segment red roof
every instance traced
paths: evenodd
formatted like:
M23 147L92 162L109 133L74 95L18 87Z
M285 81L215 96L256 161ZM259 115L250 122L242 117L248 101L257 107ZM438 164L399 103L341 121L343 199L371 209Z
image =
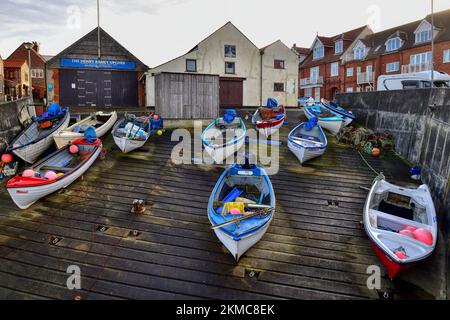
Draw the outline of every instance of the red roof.
M4 68L21 68L26 62L26 60L11 59L7 59L5 60L4 61Z
M298 54L302 55L306 55L310 52L310 48L297 47L295 46L292 48L297 51Z

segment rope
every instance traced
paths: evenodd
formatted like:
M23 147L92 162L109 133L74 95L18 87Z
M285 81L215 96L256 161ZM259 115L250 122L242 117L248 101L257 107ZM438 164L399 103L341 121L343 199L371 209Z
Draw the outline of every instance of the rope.
M360 151L358 151L358 152L362 159L369 169L370 169L377 175L375 176L380 176L380 173L375 170L368 162L364 157Z

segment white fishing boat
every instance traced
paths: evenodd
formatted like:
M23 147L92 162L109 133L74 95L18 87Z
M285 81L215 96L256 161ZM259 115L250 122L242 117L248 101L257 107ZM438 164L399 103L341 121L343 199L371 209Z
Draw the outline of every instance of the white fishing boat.
M70 115L68 109L54 111L54 114L50 114L46 113L46 115L36 119L26 128L12 141L8 150L28 163L34 163L54 142L53 136L64 130L68 127L70 120Z
M93 114L87 117L67 128L54 135L54 139L58 148L61 148L68 144L72 141L82 138L86 129L90 127L94 127L98 138L100 138L106 134L113 126L117 120L117 112L105 113L101 111Z
M19 175L10 180L7 185L7 189L11 197L17 206L21 209L27 209L41 198L67 187L87 171L99 156L102 148L102 144L101 140L88 138L90 139L79 139L66 146L43 159ZM77 152L73 153L74 147Z
M112 131L113 138L116 144L123 153L128 153L139 148L143 147L151 135L155 132L163 128L163 123L161 118L157 115L152 114L146 117L137 117L133 115L126 115L125 118L117 122Z
M239 117L237 117L234 110L228 110L224 117L218 118L209 125L202 134L201 137L204 148L216 163L221 163L240 150L243 146L245 142L246 128L244 121Z
M291 131L288 136L288 147L291 151L298 159L302 164L314 158L321 156L326 151L328 144L327 139L321 127L317 123L317 118L313 117L308 123L303 123L298 126Z
M237 262L246 251L256 244L264 235L268 229L275 213L275 207L276 203L274 191L271 182L264 169L253 165L244 165L242 166L235 164L225 171L218 181L211 195L208 207L208 216L216 235L231 254ZM229 210L228 209L234 206L241 207L240 211L236 208Z
M332 112L331 110L327 109L320 104L308 104L303 108L305 116L309 119L313 117L318 117L318 124L324 129L328 131L333 135L337 135L341 129L346 126L346 120L341 116Z
M427 186L423 185L416 189L403 188L386 182L382 175L375 180L369 194L364 209L364 223L366 232L370 239L377 255L386 268L389 276L392 280L401 271L406 269L430 256L435 249L437 238L437 221L435 209L431 195Z

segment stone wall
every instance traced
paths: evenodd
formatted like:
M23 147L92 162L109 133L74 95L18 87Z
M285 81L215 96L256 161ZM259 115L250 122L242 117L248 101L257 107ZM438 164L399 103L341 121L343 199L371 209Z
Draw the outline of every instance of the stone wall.
M423 179L429 186L432 191L436 207L445 219L443 225L448 233L450 225L450 112L450 89L429 89L374 92L368 92L338 95L337 102L355 113L359 123L377 131L388 131L396 137L396 151L411 163L420 165L423 169Z
M29 118L28 110L29 109L25 107L33 104L32 98L26 97L13 102L0 103L0 139L0 153L2 153L6 146L3 140L4 139L10 142L22 129L22 124L25 119Z

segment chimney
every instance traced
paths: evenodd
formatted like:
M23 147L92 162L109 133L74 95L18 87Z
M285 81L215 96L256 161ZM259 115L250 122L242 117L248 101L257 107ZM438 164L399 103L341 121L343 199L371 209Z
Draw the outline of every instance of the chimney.
M32 42L33 44L33 50L37 52L38 54L39 52L40 47L38 42L34 41Z

